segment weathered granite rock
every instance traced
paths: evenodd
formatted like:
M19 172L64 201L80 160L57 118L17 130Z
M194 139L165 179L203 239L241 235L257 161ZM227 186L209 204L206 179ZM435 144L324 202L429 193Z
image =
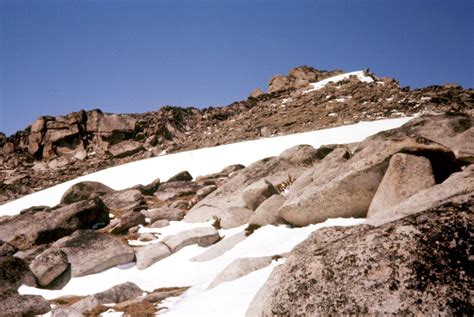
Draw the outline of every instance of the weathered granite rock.
M220 217L224 223L227 214L231 216L234 214L227 212L231 208L247 208L242 198L242 193L245 188L261 179L265 179L273 184L278 184L288 179L288 175L298 177L306 168L285 159L278 157L271 157L256 162L245 168L240 170L233 176L228 179L214 191L200 201L189 210L185 216L184 220L188 222L203 222L209 220L214 216Z
M47 250L34 259L30 265L30 269L35 276L37 282L40 287L46 287L50 284L63 273L69 268L69 264L67 254L60 250L51 249Z
M430 161L423 157L399 153L392 156L390 160L388 168L373 198L369 208L367 217L391 207L399 203L420 191L435 185L435 181Z
M348 161L333 165L332 167L318 172L318 179L313 174L313 182L308 186L293 194L280 209L279 213L282 218L293 225L304 226L309 224L323 222L329 218L344 217L365 217L371 202L384 175L391 157L397 153L403 153L426 156L432 164L436 181L442 181L452 172L456 170L456 166L454 162L454 155L451 150L441 145L420 137L414 138L410 137L396 138L392 136L398 132L397 130L380 133L365 140L357 151Z
M79 229L86 229L104 226L109 223L109 212L107 208L99 198L90 200L82 201L68 205L49 211L41 211L33 213L26 213L18 215L4 221L0 221L0 239L11 242L20 249L28 248L34 244L43 244L52 242L62 237L66 236Z
M240 232L229 237L224 238L209 248L201 254L192 258L191 260L199 262L208 261L220 256L229 250L242 241L247 237L245 232Z
M148 210L143 211L144 216L148 218L149 218L151 223L153 223L159 220L178 221L182 220L185 216L185 212L181 210L176 208L164 207L159 207L161 208L156 208Z
M111 236L111 235L90 230L80 230L69 236L61 239L53 243L52 247L61 250L67 254L72 270L72 277L77 277L100 272L107 269L118 265L132 262L134 259L134 253L132 249L118 238Z
M432 208L436 207L449 202L458 203L465 203L474 200L474 165L470 165L463 172L454 173L442 183L423 190L403 201L391 207L369 215L368 219L368 223L375 225L379 225L385 223Z
M84 181L73 185L64 193L61 199L61 204L69 204L96 197L100 197L106 194L114 192L114 190L107 186L101 183L97 182L88 181Z
M145 219L145 215L140 212L133 211L129 211L122 215L120 217L117 224L108 231L112 234L122 234L127 232L129 228L136 226L141 224L142 225L146 223Z
M173 254L178 251L182 248L189 245L196 244L203 247L208 246L218 241L220 238L218 231L216 229L208 227L203 227L182 231L176 235L164 237L162 243L166 245L170 249Z
M51 310L49 303L41 296L33 295L20 295L16 292L11 292L1 293L0 291L0 311L2 316L32 316L45 314Z
M264 257L248 258L243 258L237 259L233 261L223 270L216 276L207 289L211 289L222 283L232 281L248 274L252 272L263 268L271 264L272 260L272 256L268 256Z
M254 210L264 201L269 197L275 194L278 194L278 191L273 184L264 179L256 182L245 188L242 194L242 198L249 209Z
M369 315L470 315L474 309L469 291L471 283L473 219L474 211L473 200L464 204L448 204L422 212L376 227L366 225L346 228L338 227L325 228L312 233L309 238L294 248L284 264L275 268L268 280L253 300L247 312L247 316L271 316L344 315L348 314Z
M253 215L249 218L249 224L256 224L260 226L269 225L267 224L276 225L282 221L279 215L279 210L286 200L282 195L276 194L270 197L263 202L255 211Z
M124 189L126 190L117 191L107 194L102 198L104 203L112 212L117 211L119 212L138 211L146 209L146 203L144 198L142 194L139 190L135 189Z
M144 149L141 143L135 141L129 140L127 140L111 146L108 150L114 158L121 158L132 155L139 152L144 150Z
M137 268L141 270L146 268L152 265L162 259L167 257L167 256L171 255L171 250L166 244L158 242L159 243L155 243L149 244L143 247L137 248L135 252L136 260L136 264Z

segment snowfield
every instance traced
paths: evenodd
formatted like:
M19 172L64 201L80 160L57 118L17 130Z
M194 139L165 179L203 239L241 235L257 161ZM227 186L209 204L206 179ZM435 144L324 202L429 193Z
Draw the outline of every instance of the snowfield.
M306 239L310 233L321 228L331 226L350 226L362 223L364 219L339 219L330 219L323 223L300 228L291 228L287 226L264 226L219 257L204 262L190 261L194 257L200 255L208 249L194 245L186 247L144 270L138 270L133 263L116 267L96 274L74 278L61 290L44 290L23 286L18 290L22 294L39 294L49 300L64 295L85 295L97 293L118 284L129 281L135 283L145 291L150 291L162 287L191 286L182 296L165 300L159 307L166 307L165 311L159 313L168 316L244 316L248 306L259 289L265 282L274 267L281 264L285 260L275 260L269 266L232 281L223 283L212 289L206 289L216 276L234 260L241 258L279 255L292 250L294 246ZM59 203L61 196L71 185L83 181L98 181L116 189L122 189L138 184L147 184L157 178L164 180L183 170L188 170L194 177L216 172L229 165L238 163L248 165L262 158L277 155L289 147L300 144L308 144L317 147L326 144L358 142L375 133L400 126L412 118L398 118L369 122L310 132L244 142L157 157L114 167L69 181L0 206L0 215L16 215L23 209L35 205L54 205ZM172 235L191 228L211 226L210 222L202 223L171 222L170 226L157 229L141 228L139 232L150 232L158 234L160 238L152 242L159 242L164 236ZM219 231L221 237L227 238L237 233L244 231L246 226ZM103 315L115 316L119 314L111 309Z

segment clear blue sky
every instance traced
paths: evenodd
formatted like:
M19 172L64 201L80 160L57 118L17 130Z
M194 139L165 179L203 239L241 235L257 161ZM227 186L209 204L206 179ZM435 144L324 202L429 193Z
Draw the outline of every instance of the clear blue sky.
M289 68L304 64L323 69L341 68L348 71L370 67L377 75L395 77L404 85L415 87L455 82L467 87L474 87L474 0L405 0L389 1L379 0L315 1L293 0L284 1L272 0L159 1L65 0L0 0L1 35L0 40L0 130L8 134L24 128L40 115L58 115L82 109L100 108L109 112L140 112L157 109L162 105L194 106L199 107L226 105L245 98L256 86L266 90L268 80L274 74L286 74Z

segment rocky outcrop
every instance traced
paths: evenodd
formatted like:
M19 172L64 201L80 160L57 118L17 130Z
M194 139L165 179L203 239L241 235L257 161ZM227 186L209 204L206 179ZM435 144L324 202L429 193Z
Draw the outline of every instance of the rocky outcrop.
M192 175L187 171L182 171L175 175L170 178L167 182L185 181L192 181L193 179Z
M76 302L69 307L61 307L57 308L52 311L52 316L79 316L86 315L96 307L99 305L115 303L120 303L128 300L137 298L143 294L143 292L135 283L127 282L112 287L102 292L90 295Z
M142 194L139 189L124 189L126 190L116 191L104 195L102 199L104 203L109 209L113 213L121 214L130 211L138 211L146 209L146 203Z
M429 210L377 227L364 225L350 228L335 227L318 230L293 250L284 264L276 268L250 305L247 316L255 316L290 315L294 316L354 314L371 315L421 315L471 315L474 309L470 298L472 245L472 226L474 207L471 201L464 204L448 204Z
M310 82L315 82L341 73L343 72L338 70L334 71L319 71L311 67L301 66L290 70L287 76L279 75L272 78L269 83L269 93L277 92L282 90L297 89L302 88L308 86Z
M362 121L411 115L418 113L430 113L458 112L453 117L465 116L463 120L452 119L460 124L452 124L442 118L439 126L449 129L453 134L440 135L433 129L425 137L453 148L457 158L472 163L472 147L469 141L473 135L472 122L468 122L474 102L474 91L454 85L434 86L416 90L402 88L394 79L373 77L374 82L368 83L352 78L328 85L319 90L303 93L304 87L309 83L340 73L340 71L320 71L307 67L298 67L285 76L275 79L268 94L263 93L221 108L197 109L193 108L163 107L156 111L139 114L116 115L103 113L99 110L81 111L58 117L41 117L28 128L8 137L0 137L0 203L5 202L56 184L111 166L163 154L259 138L314 130Z
M158 190L153 194L158 198L163 201L170 201L178 199L182 197L186 197L187 196L196 194L197 191L203 187L196 182L190 181L171 181L173 182L168 182L161 184Z
M127 140L111 146L108 150L111 155L115 158L121 158L129 156L144 150L143 145L140 143L136 141Z
M131 228L140 225L146 224L145 215L140 212L130 211L122 215L112 227L109 231L112 234L123 234L127 232ZM112 222L109 224L112 225Z
M324 169L316 166L315 171L318 175L313 174L312 181L307 187L303 187L297 192L292 192L291 196L280 209L279 214L285 221L298 226L304 226L309 224L322 222L329 218L344 217L365 217L374 196L383 178L392 156L398 153L404 153L423 156L429 159L433 168L435 181L440 182L447 178L450 174L458 169L454 155L450 149L422 137L398 136L403 131L403 127L398 130L383 132L367 139L362 143L351 158L344 162L345 156L327 164Z

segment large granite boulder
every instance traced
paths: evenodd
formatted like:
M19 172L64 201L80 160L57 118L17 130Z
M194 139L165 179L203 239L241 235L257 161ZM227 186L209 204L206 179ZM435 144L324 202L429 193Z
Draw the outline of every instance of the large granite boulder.
M383 178L391 157L397 153L404 153L423 156L429 159L433 169L433 173L436 181L441 182L458 168L454 162L454 154L450 149L421 137L394 137L394 130L380 133L366 140L353 156L346 161L318 171L319 175L313 175L313 182L290 197L280 209L279 214L285 221L298 226L305 226L309 224L323 222L329 218L344 217L365 217L367 213L372 200Z
M218 231L216 229L209 227L199 227L201 228L196 228L182 231L175 235L169 236L163 238L162 243L166 245L173 254L186 246L194 244L198 244L199 246L204 247L211 245L218 241L220 238Z
M285 203L286 199L282 195L276 194L270 197L263 202L255 211L250 218L248 222L251 224L255 224L260 226L269 225L267 224L276 225L282 222L279 215L279 210L281 206Z
M21 249L25 249L35 244L43 244L53 242L62 237L66 236L79 229L92 229L107 225L109 222L109 210L99 198L94 199L87 200L60 207L52 210L46 209L44 211L28 212L0 221L0 239L4 241L10 242Z
M52 244L53 248L58 249L66 253L72 269L72 277L77 277L100 272L118 265L132 262L134 259L134 250L126 244L120 239L110 235L91 230L79 230L67 237L61 239Z
M59 277L68 270L70 266L67 255L63 251L59 250L52 249L48 249L33 260L31 264L30 263L30 268L36 279L37 283L40 287L47 288L51 284Z
M146 203L144 198L140 190L136 189L123 189L125 190L115 191L107 194L102 197L104 204L109 208L111 212L124 213L130 211L138 211L146 209Z
M286 181L289 175L296 178L304 172L308 167L284 157L269 157L256 162L238 171L228 179L214 191L208 195L191 208L183 219L188 222L202 222L210 220L215 216L219 217L224 221L226 217L231 215L228 211L232 208L248 208L243 198L243 191L250 185L262 179L265 179L272 184L279 184Z
M242 198L244 201L247 208L254 210L263 202L268 198L273 195L278 193L278 191L273 184L264 179L263 179L256 182L245 188L242 194Z
M445 114L432 116L423 116L415 118L399 128L400 132L405 135L416 135L421 136L439 143L451 148L456 155L456 157L462 160L470 160L471 164L474 157L474 142L471 141L474 139L474 117L461 113L449 113Z
M247 312L247 316L278 316L377 315L471 315L474 310L470 292L472 284L472 256L474 208L472 200L464 204L447 204L434 209L418 213L378 227L365 225L353 227L332 227L316 231L307 239L294 248L284 264L276 267L267 281L254 298Z
M436 207L449 202L459 203L460 204L474 200L474 165L469 165L465 170L453 174L442 183L420 191L407 199L393 206L379 210L368 215L368 222L375 225L379 225L385 223L425 210Z
M403 201L420 191L435 185L435 181L430 161L424 157L399 153L392 156L389 163L387 170L373 198L368 211L368 218L372 214L382 211Z
M166 244L158 242L159 243L152 243L147 245L143 247L137 248L135 251L136 261L136 265L139 270L144 269L152 265L160 260L165 258L171 255L171 250Z

